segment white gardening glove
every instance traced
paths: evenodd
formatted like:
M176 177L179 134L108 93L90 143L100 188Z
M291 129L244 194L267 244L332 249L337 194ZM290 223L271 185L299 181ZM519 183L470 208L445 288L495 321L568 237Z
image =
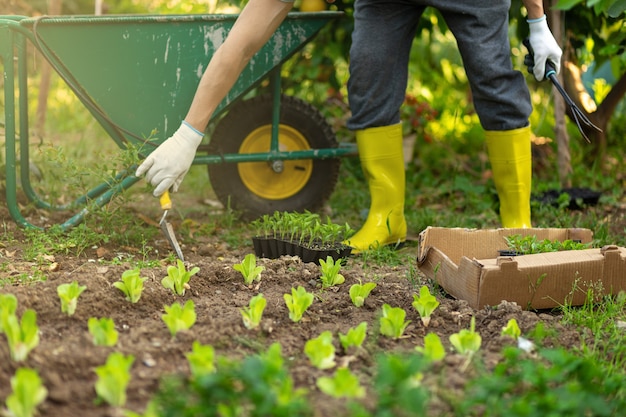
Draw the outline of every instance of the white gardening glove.
M533 74L538 81L542 81L545 76L545 67L547 59L553 63L557 74L560 72L562 51L552 34L547 24L546 15L537 19L528 19L530 33L529 38L530 44L534 52L534 63Z
M135 174L137 177L142 176L145 172L145 179L154 187L153 196L158 197L171 188L173 192L177 192L194 159L196 151L202 140L203 135L186 122L184 120L178 130L149 155L137 169Z

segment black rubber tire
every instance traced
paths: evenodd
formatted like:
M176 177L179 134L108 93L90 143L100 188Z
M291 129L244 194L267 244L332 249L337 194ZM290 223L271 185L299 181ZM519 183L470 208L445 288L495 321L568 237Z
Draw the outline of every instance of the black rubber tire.
M285 190L285 194L292 194L282 198L268 198L245 184L238 166L246 164L226 163L208 164L208 170L212 188L223 205L228 205L245 219L251 220L276 211L316 211L327 201L333 191L338 179L340 164L340 158L327 158L298 161L286 161L285 170L280 173L272 172L268 162L246 163L254 164L255 170L262 170L266 177L271 179L271 187L281 187L281 181L288 186L291 179L305 170L310 175L304 184L298 184L293 191ZM259 128L271 129L272 113L272 96L262 95L237 103L219 123L212 134L209 145L209 154L216 155L239 153L244 141ZM279 142L283 144L283 132L293 133L306 144L301 149L308 147L312 149L335 148L339 145L332 129L316 108L300 99L283 95L281 99L280 133ZM256 190L264 188L256 183ZM269 150L269 139L266 148Z

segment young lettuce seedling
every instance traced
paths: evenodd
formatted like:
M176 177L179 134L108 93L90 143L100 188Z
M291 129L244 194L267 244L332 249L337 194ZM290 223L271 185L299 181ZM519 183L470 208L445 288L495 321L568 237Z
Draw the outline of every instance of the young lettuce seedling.
M317 387L326 394L335 398L363 398L366 392L364 387L362 387L358 378L347 368L339 368L335 373L333 377L319 377L316 382Z
M422 353L425 358L432 362L436 362L440 361L444 359L446 354L445 349L439 337L436 333L428 333L424 338L424 347L416 346L415 351Z
M69 283L62 284L57 287L57 293L59 297L61 304L61 308L62 312L67 314L68 316L72 316L75 312L77 306L77 302L78 298L83 291L88 287L84 286L79 286L77 281L73 281L72 283L68 284Z
M354 284L350 287L349 294L351 299L353 303L356 307L363 307L365 300L371 292L377 285L376 283L370 282L362 284L360 280L358 284Z
M12 294L0 294L0 333L3 333L3 323L5 319L9 316L14 315L17 309L18 302L16 297Z
M475 331L475 317L472 317L470 325L470 330L464 329L461 330L457 333L450 335L449 339L454 349L460 354L467 358L465 363L462 368L463 371L469 364L474 354L480 349L482 341L480 334Z
M173 338L180 331L184 331L189 329L194 325L196 320L195 305L192 300L188 300L183 306L176 302L170 306L164 306L166 314L162 315L163 320L169 329Z
M320 259L319 261L321 273L322 288L326 288L330 287L344 283L345 279L343 275L339 273L341 266L341 262L339 261L335 262L331 256L327 256L326 261Z
M98 319L94 317L88 318L88 329L93 338L93 344L97 346L106 346L110 347L115 346L118 340L118 332L116 331L113 319L109 318L104 318Z
M24 361L31 350L38 346L39 342L39 328L37 324L37 315L35 311L31 309L26 309L23 314L20 322L15 314L8 315L3 318L2 326L8 342L11 356L14 361L19 362Z
M167 271L167 276L161 280L162 286L173 291L177 295L184 296L185 290L189 288L189 284L188 283L191 277L201 270L197 267L193 267L191 271L187 271L183 262L179 259L177 259L177 266L168 266Z
M308 340L305 344L304 351L313 366L319 369L329 369L335 366L335 348L332 342L332 333L329 331L324 331L316 338Z
M135 268L135 269L124 271L121 277L121 280L113 283L115 287L122 291L128 301L132 303L138 303L144 288L144 282L149 278L141 277L139 268Z
M420 293L419 298L415 293L413 296L414 300L412 306L416 309L420 316L421 320L425 327L428 327L430 322L432 312L441 304L437 301L436 297L432 295L429 291L428 287L424 285L420 289Z
M249 302L249 306L244 307L240 310L242 315L244 326L248 329L253 329L259 326L262 316L264 310L267 302L262 293L259 294L251 298Z
M380 319L380 332L385 336L396 339L400 338L403 334L410 321L405 321L406 313L401 307L392 307L388 304L384 304L382 308L382 316Z
M304 313L310 306L313 302L315 296L311 293L307 292L305 288L299 285L296 291L295 287L291 289L291 294L284 294L283 296L286 304L289 311L289 316L292 321L297 322L301 320Z
M256 266L256 256L252 253L248 253L245 257L242 263L233 265L233 268L241 273L244 279L245 285L251 285L253 281L260 281L261 277L261 273L265 270L265 266Z
M47 389L44 387L37 371L27 368L19 368L11 379L12 394L9 395L6 400L6 405L9 412L8 416L23 417L30 417L35 415L37 407L44 401L48 393Z
M202 345L197 340L193 342L192 348L192 352L186 353L186 357L189 364L192 376L197 379L209 374L215 372L215 351L212 345Z
M365 340L367 333L367 322L361 322L359 325L353 328L350 328L346 334L339 333L339 339L343 349L347 352L350 347L360 348Z
M517 322L515 318L513 318L508 321L506 326L502 328L501 335L503 336L507 336L511 337L515 340L519 340L518 339L521 335L521 331Z
M103 400L110 405L114 407L121 407L125 405L126 401L126 392L128 384L131 378L130 369L135 359L133 355L125 356L118 352L113 352L107 358L106 364L95 368L95 372L98 377L95 386L95 390L99 398Z

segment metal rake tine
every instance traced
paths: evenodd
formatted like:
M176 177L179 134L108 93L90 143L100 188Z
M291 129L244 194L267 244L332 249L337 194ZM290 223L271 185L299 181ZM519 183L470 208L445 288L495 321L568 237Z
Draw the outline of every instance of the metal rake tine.
M579 118L582 114L579 114L580 110L574 106L575 107L571 107L574 120L577 126L579 131L584 138L588 143L592 143L588 137L585 133L580 123Z

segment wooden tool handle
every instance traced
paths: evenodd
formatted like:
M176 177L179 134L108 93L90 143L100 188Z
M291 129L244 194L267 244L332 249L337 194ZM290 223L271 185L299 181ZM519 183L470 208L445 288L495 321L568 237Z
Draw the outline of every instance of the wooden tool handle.
M165 191L161 196L160 199L160 203L162 210L168 210L172 208L172 203L169 195L169 191Z

